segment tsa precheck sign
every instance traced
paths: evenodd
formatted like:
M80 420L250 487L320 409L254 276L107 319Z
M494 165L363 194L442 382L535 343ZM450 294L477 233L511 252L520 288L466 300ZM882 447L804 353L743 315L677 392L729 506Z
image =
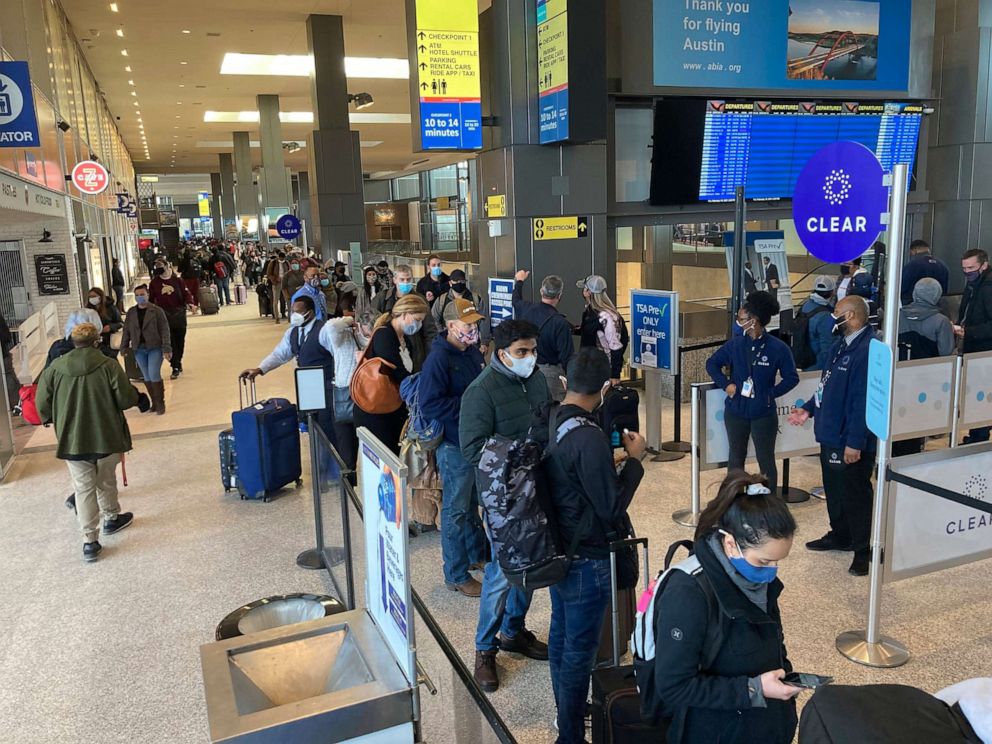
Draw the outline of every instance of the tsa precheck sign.
M654 82L656 86L755 89L837 90L905 92L908 88L909 54L912 0L705 0L653 0L654 45Z
M37 147L41 146L28 66L28 62L18 61L0 62L0 147Z
M659 290L632 289L630 302L631 310L631 363L634 368L662 370L677 375L679 334L678 321L678 293Z

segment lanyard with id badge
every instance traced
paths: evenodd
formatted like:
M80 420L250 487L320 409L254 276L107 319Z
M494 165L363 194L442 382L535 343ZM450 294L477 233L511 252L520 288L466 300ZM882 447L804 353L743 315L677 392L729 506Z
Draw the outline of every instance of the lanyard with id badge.
M768 340L764 341L759 349L752 343L751 350L751 354L748 360L749 365L748 370L748 377L742 384L740 392L741 396L745 398L754 398L755 396L753 377L752 373L755 361L759 358L761 354L764 350Z
M823 373L815 394L815 404L817 408L821 407L825 387L833 372L833 368L847 349L847 343L842 343L827 368Z

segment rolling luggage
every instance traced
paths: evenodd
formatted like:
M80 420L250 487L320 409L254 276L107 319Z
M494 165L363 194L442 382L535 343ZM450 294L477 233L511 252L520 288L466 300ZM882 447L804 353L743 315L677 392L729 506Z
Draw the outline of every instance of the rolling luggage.
M226 429L218 434L218 442L219 446L221 478L225 493L237 488L236 470L237 464L236 450L234 440L233 429Z
M259 316L264 317L272 315L272 302L271 289L270 285L262 283L256 286L256 292L258 296Z
M207 315L219 313L219 302L215 287L211 285L201 285L198 295L199 304L202 314Z
M236 483L242 499L260 499L266 502L274 492L295 481L297 486L302 485L300 443L297 408L289 400L279 398L257 401L254 383L242 379L239 391L239 400L243 399L247 389L247 406L232 414L232 426L236 456Z
M609 438L613 447L621 446L623 430L627 429L632 432L639 432L639 393L632 388L621 385L612 386L606 393L600 412L602 428Z
M592 725L592 744L642 744L646 742L664 742L668 728L666 723L655 726L643 722L640 711L640 699L635 680L633 665L620 665L621 645L619 630L622 611L620 607L621 597L617 590L616 569L616 549L626 546L640 546L644 554L644 567L643 574L646 586L651 577L648 565L648 542L646 538L632 538L611 544L611 565L612 605L609 615L612 628L613 648L612 666L594 670L592 676L592 702L590 706Z
M248 293L247 288L244 284L239 284L235 286L235 303L239 305L247 304Z

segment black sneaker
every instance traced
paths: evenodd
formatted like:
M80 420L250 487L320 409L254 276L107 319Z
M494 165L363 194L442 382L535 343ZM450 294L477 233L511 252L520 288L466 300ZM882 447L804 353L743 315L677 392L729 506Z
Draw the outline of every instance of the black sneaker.
M508 638L500 634L498 641L501 651L521 654L529 658L543 661L548 660L548 646L537 639L533 633L526 629L522 629L514 638Z
M840 539L831 531L822 537L813 541L807 542L805 546L808 550L818 552L829 551L850 552L852 548L848 541L844 541Z
M170 380L174 380L178 379L182 372L182 370L178 369L173 369L173 370L170 376Z
M67 508L73 510L75 513L76 509L75 492L68 497L64 503Z
M113 519L104 520L103 531L105 535L112 535L128 527L133 522L133 513L129 512L124 512L119 514Z
M97 541L84 543L83 550L83 560L86 562L92 562L97 560L98 556L102 549L101 544Z

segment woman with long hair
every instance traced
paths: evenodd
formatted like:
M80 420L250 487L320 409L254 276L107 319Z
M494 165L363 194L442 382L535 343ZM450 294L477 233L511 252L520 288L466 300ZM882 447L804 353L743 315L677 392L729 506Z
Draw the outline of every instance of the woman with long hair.
M388 287L382 285L378 271L375 266L370 265L363 268L362 273L362 284L358 291L355 306L355 314L356 320L366 331L370 331L377 316L373 308L373 300L380 292L385 291Z
M431 309L423 297L415 294L408 294L398 299L390 312L381 314L375 323L366 358L380 358L392 365L387 371L391 379L398 385L408 376L419 371L423 361L412 355L408 339L420 332L425 318ZM399 454L401 433L408 416L406 408L402 403L395 411L384 413L369 413L355 406L354 415L356 427L365 426L390 449Z
M581 347L596 347L603 351L610 359L612 384L619 384L626 347L624 321L615 305L606 292L607 284L603 276L591 275L584 280L577 281L577 285L581 290L586 303L580 326Z
M110 337L123 327L122 317L117 307L107 296L103 289L99 287L94 287L89 290L88 295L87 305L100 315L101 324L97 327L101 328L101 347L110 348Z
M791 744L797 725L795 698L802 689L785 684L782 677L793 670L787 656L778 602L783 586L776 573L790 551L797 526L785 502L769 490L763 477L736 470L728 474L717 495L701 513L694 540L694 554L671 571L653 601L654 659L637 661L637 676L644 710L653 719L672 717L667 739L670 744Z

